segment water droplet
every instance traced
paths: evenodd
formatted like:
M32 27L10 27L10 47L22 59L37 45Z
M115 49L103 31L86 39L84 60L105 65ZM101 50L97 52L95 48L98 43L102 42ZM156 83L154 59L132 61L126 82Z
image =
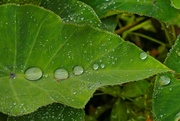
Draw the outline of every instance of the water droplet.
M16 74L14 73L10 73L10 78L15 79L16 78Z
M141 52L139 56L141 60L145 60L147 57L147 53L145 52Z
M169 77L164 75L165 76L161 76L159 80L160 85L163 86L168 85L170 82L171 81Z
M105 68L105 64L101 64L100 66L102 69Z
M180 111L177 115L176 113L175 120L173 121L179 121L180 119Z
M42 70L40 68L36 67L32 67L30 68L29 68L26 70L24 74L26 79L31 80L37 80L41 78L43 74L42 75Z
M54 73L54 78L58 80L61 80L66 79L70 76L69 75L67 71L68 70L66 70L62 68L61 69L57 69Z
M93 68L94 70L98 70L99 66L96 62L94 65L93 63Z
M73 69L74 76L75 75L81 75L84 71L83 67L81 66L75 66Z

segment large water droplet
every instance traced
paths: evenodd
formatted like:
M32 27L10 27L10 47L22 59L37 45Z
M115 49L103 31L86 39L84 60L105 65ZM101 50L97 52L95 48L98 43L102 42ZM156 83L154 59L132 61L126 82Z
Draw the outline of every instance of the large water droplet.
M93 63L93 68L94 70L98 70L99 66L96 62L94 65Z
M32 67L30 68L29 68L26 70L24 74L26 79L31 80L37 80L41 78L43 74L42 75L42 70L40 68L36 67Z
M67 70L66 70L62 68L60 69L55 70L54 74L54 78L58 80L68 79L67 78L69 77L68 71L67 73Z
M159 82L161 86L168 85L170 82L171 81L169 77L164 75L165 76L161 76L159 80Z
M175 120L173 121L180 121L180 111L177 115L176 113Z
M81 66L75 66L73 69L74 76L75 75L81 75L84 71L83 67Z
M145 60L147 57L147 53L145 52L141 52L139 56L141 60Z

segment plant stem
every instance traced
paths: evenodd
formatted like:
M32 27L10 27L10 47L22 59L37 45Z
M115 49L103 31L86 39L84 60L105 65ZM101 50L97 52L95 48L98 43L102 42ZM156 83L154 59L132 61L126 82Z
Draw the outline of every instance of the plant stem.
M131 33L131 34L139 36L147 39L151 41L159 44L163 46L168 46L166 44L158 40L143 34L138 33L134 32Z
M149 19L147 18L137 21L134 22L123 27L115 31L116 34L121 34L125 31L139 24L140 23L144 22L145 21Z
M170 47L173 45L175 40L176 40L176 36L174 28L174 26L166 24L166 23L161 22L162 29L164 30L168 43Z

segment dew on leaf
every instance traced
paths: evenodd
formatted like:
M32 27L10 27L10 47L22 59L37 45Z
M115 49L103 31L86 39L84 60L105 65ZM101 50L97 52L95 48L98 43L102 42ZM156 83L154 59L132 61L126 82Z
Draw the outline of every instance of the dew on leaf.
M160 77L159 82L161 86L163 86L168 85L171 81L169 77L164 75Z
M55 70L54 74L54 78L58 80L61 80L66 79L70 76L69 75L66 69L60 68L62 69L59 69Z
M79 75L83 74L84 70L82 66L75 66L73 69L74 76L75 75Z
M93 68L94 70L98 70L99 66L96 62L94 65L93 63Z
M32 80L37 80L41 78L43 74L41 69L37 67L30 67L32 68L28 68L25 72L24 75L26 79L30 80L34 81Z
M141 52L139 56L141 60L145 60L147 57L147 53L145 52Z

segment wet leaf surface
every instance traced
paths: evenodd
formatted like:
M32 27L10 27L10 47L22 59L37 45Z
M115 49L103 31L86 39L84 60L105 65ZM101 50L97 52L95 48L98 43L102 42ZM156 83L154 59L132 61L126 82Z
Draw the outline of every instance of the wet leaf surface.
M180 84L179 75L180 71L178 67L179 67L180 63L180 53L179 55L180 49L180 37L178 37L175 44L170 51L170 52L168 55L168 56L165 61L165 65L166 65L170 68L175 71L173 74L169 73L167 73L160 75L156 78L156 80L153 97L153 112L155 117L157 121L165 121L172 120L176 121L180 120L180 115L178 115L180 111L180 99L178 98L180 94L180 87L179 89Z
M135 14L143 15L155 18L166 22L173 18L177 17L179 13L179 11L171 6L170 0L132 0L94 0L80 0L91 6L96 12L99 16L101 18L112 15L122 12L137 13Z
M42 107L36 111L30 114L16 117L10 117L9 116L8 121L84 121L84 119L85 115L83 110L81 109L76 109L66 106L59 104L52 104L44 107Z
M169 71L168 68L148 55L142 58L141 57L142 50L141 50L133 44L124 41L119 37L103 30L97 29L87 26L80 26L72 24L66 24L62 22L61 18L52 12L36 6L30 5L19 6L13 5L4 5L0 7L0 13L1 17L0 22L0 58L1 56L0 63L0 111L10 115L22 115L33 112L40 107L50 104L54 102L58 102L76 108L83 108L97 88L107 85L115 85L147 78L155 74ZM55 72L59 69L67 71L61 71Z

